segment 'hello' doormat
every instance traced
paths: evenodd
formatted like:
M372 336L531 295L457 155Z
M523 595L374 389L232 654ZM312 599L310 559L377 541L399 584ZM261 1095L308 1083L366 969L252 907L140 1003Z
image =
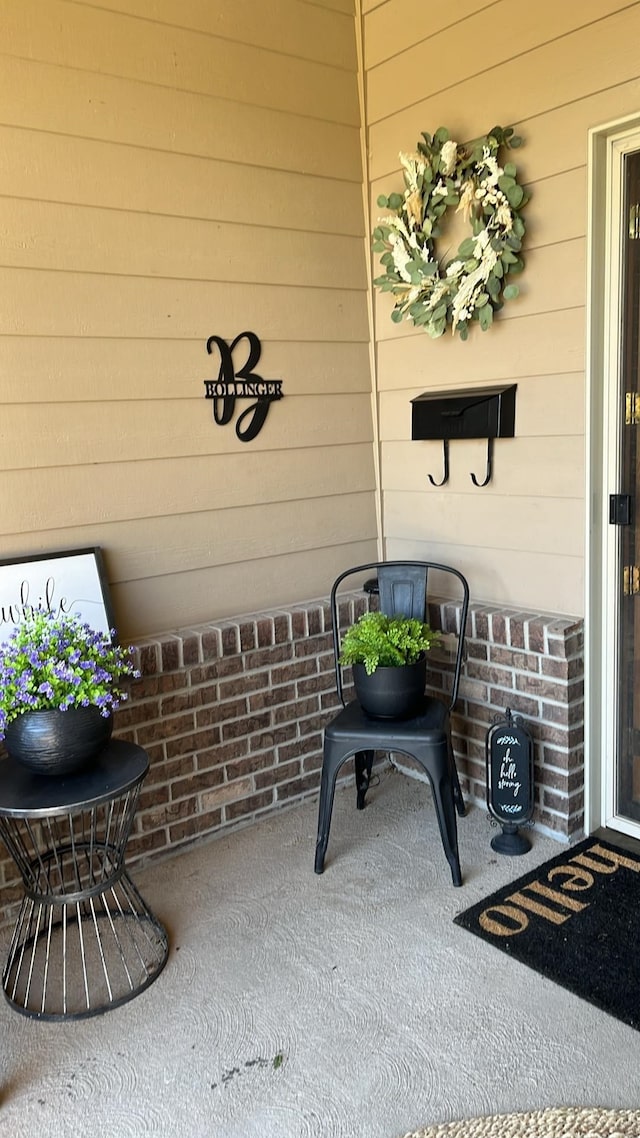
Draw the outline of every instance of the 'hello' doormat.
M640 967L637 960L640 941L640 857L600 839L589 838L550 860L454 918L454 922L493 944L498 948L634 1028L640 1029Z

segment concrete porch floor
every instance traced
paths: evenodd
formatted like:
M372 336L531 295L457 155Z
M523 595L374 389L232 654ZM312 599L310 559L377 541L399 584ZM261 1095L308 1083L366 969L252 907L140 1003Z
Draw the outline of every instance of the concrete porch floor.
M545 979L453 924L455 914L563 849L556 841L535 834L532 853L517 859L502 858L490 849L491 830L485 811L473 807L459 826L464 887L453 889L426 785L394 771L385 771L363 814L355 811L355 791L338 791L324 876L312 874L317 804L310 801L254 826L193 849L133 874L142 894L169 930L172 950L165 970L151 988L123 1007L93 1019L56 1024L25 1019L0 1001L1 1059L0 1135L7 1138L130 1138L147 1135L194 1138L395 1138L422 1125L482 1114L565 1105L637 1108L640 1102L640 1034Z

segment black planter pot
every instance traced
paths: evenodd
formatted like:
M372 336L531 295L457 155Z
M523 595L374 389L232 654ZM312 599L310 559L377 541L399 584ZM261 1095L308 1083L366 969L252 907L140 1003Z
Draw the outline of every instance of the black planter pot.
M353 674L356 696L364 711L371 717L388 719L405 718L415 714L419 709L424 696L426 681L426 658L424 654L413 664L396 667L379 667L369 676L363 664L353 664Z
M36 773L48 775L68 774L81 769L105 747L111 735L113 726L112 716L103 717L96 706L70 708L66 711L54 710L42 710L25 712L10 723L5 729L5 746L9 755L18 762Z

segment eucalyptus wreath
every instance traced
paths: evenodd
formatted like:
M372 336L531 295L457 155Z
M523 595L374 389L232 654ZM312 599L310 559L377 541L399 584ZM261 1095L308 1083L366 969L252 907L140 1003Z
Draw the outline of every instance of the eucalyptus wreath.
M512 127L497 127L465 146L454 141L445 127L439 127L433 136L423 133L415 154L399 154L406 190L377 198L378 206L393 212L379 219L373 234L373 252L380 253L385 272L374 280L375 287L392 294L395 302L390 319L399 324L404 318L425 329L433 339L443 335L447 324L466 341L471 323L476 320L484 332L492 324L494 313L519 294L519 286L506 280L522 271L524 266L520 253L526 225L520 214L529 197L518 181L516 166L508 160L502 167L498 161L499 151L519 148L523 143ZM444 215L454 206L471 227L471 235L463 240L452 260L439 260L435 242L442 232Z

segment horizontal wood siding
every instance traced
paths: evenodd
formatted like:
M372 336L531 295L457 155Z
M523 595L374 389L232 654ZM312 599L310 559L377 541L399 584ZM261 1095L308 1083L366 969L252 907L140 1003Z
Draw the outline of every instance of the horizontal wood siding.
M2 176L0 184L0 491L3 501L0 558L96 544L103 547L120 633L133 637L324 594L336 570L376 552L369 340L356 43L352 0L309 4L285 0L262 6L250 0L104 0L6 0L0 13L3 64L0 73ZM247 328L263 341L258 373L282 381L283 400L272 405L261 433L250 445L238 441L233 424L216 426L203 382L217 377L219 363L205 351L210 334L232 339Z
M375 225L377 195L403 188L397 152L413 150L421 133L445 125L459 142L483 134L496 123L514 124L526 143L514 158L532 196L527 209L526 267L519 299L508 304L486 335L476 327L466 344L447 334L435 342L409 324L393 325L388 297L376 296L374 305L385 549L387 556L430 556L452 561L468 574L475 599L578 615L583 613L585 494L584 470L587 141L590 126L637 111L640 84L640 62L636 48L640 31L640 4L629 0L587 0L578 6L545 1L515 10L510 0L465 0L434 13L416 0L390 0L365 7L363 15L371 218ZM471 485L470 471L483 478L487 451L481 441L451 442L451 481L440 490L429 485L427 474L442 478L442 447L433 442L411 442L410 399L424 391L505 382L517 383L516 438L495 443L493 481L483 490Z

